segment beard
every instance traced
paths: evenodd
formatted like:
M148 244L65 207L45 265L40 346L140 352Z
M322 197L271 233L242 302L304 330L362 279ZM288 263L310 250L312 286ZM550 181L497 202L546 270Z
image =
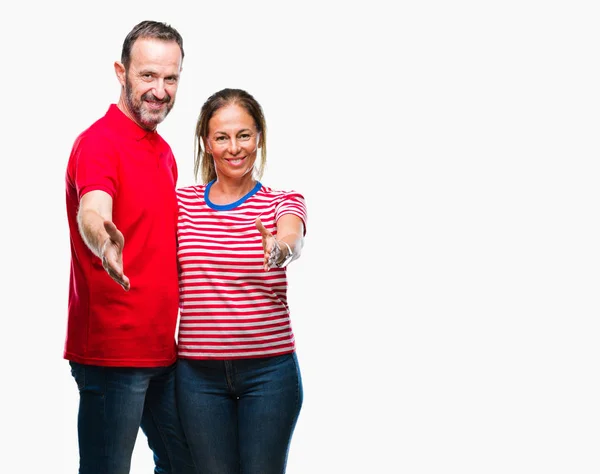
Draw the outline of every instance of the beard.
M128 78L126 80L125 95L128 109L134 116L139 124L141 124L144 128L154 130L158 124L162 122L171 110L175 102L170 95L166 93L164 99L158 99L151 92L147 92L138 99L136 98L131 84ZM166 104L166 107L160 110L149 109L144 102L147 100Z

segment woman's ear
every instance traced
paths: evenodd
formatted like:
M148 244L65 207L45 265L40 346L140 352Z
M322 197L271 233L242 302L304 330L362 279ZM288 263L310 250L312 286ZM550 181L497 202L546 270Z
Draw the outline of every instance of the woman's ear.
M211 154L212 152L209 142L206 138L207 137L202 137L202 141L204 146L205 153Z

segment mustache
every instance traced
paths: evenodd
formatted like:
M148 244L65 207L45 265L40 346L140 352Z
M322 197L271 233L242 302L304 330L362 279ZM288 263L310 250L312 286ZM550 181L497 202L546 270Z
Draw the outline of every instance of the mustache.
M171 101L171 96L167 93L166 93L164 98L162 99L158 99L153 93L149 91L142 95L141 99L143 100L147 100L162 103L170 103Z

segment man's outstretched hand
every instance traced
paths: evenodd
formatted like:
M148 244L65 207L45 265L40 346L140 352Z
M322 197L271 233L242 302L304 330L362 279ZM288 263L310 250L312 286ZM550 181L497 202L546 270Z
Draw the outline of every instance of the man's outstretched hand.
M112 221L104 220L104 227L109 236L102 246L100 253L103 267L114 281L121 285L125 291L129 291L130 287L130 281L123 271L123 259L124 237Z

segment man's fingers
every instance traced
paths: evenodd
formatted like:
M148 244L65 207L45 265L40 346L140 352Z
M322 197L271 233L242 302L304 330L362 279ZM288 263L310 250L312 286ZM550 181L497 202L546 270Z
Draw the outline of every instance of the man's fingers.
M123 279L121 285L125 291L129 291L130 289L130 283L129 279L125 276L123 276Z
M102 257L102 266L111 278L122 287L125 291L129 291L130 287L129 279L124 275L121 260L121 252L123 247L124 241L122 234L112 222L105 219L104 224L105 229L109 236L104 245L109 248L109 250L103 249L101 257Z
M122 286L124 290L129 291L130 287L130 283L128 278L124 275L116 272L110 268L105 268L109 276L117 283L121 286Z
M110 277L112 279L117 283L123 287L128 292L130 288L130 282L127 276L125 276L120 265L115 264L111 262L108 258L104 257L102 260L102 265L103 267Z
M128 279L119 279L113 278L113 280L121 286L125 291L129 291L130 289L130 284Z
M112 237L118 232L118 230L113 222L108 220L105 220L104 223L104 227L108 234Z
M109 236L112 241L116 243L122 247L124 243L124 239L122 234L117 228L113 222L105 219L104 223L104 227Z

